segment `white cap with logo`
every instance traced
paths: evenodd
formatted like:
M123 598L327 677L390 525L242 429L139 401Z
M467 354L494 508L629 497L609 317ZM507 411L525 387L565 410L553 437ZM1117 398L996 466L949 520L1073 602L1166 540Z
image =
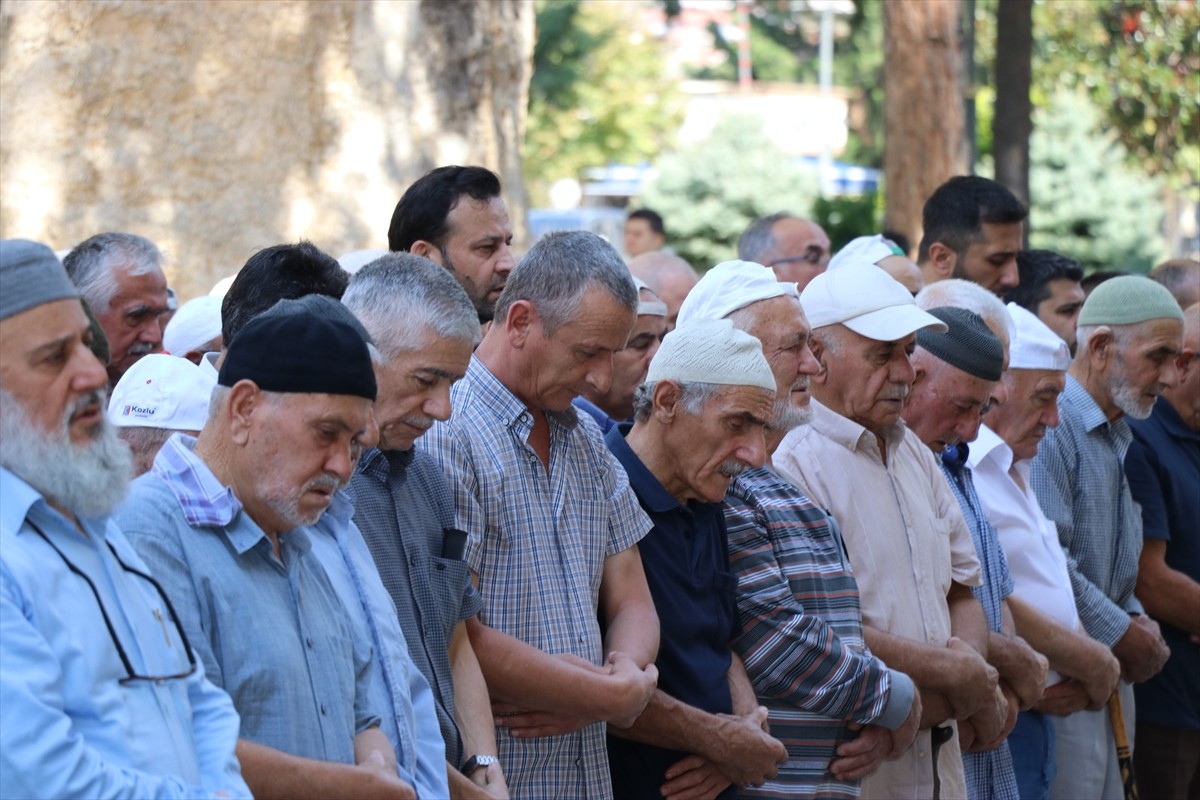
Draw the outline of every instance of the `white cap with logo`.
M162 354L149 354L138 360L121 378L113 390L108 407L108 418L116 427L145 427L184 431L200 431L207 420L209 401L217 382L185 358Z

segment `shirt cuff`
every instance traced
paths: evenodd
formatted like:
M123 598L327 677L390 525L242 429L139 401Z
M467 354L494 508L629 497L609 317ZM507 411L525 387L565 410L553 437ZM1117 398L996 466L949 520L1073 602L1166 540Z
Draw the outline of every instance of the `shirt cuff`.
M908 675L893 669L888 669L891 679L887 702L882 713L875 723L892 731L899 728L907 718L911 708L915 692L914 683Z

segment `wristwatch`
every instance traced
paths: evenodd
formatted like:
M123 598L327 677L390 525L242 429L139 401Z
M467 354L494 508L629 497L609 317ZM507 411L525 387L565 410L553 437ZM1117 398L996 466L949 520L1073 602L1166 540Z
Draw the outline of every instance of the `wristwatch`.
M470 777L475 770L481 767L485 767L491 764L499 762L499 757L492 755L488 755L476 754L467 759L463 764L460 770L464 775Z

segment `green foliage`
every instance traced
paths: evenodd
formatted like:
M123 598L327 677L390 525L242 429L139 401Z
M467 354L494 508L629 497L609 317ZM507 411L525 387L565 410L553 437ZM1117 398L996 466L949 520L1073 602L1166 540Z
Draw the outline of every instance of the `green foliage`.
M539 0L536 6L538 33L534 51L534 70L530 86L529 114L523 152L525 177L535 202L543 201L549 185L560 178L581 178L583 170L614 162L637 163L651 159L666 146L681 122L681 108L672 86L665 78L659 43L630 30L625 5L618 3L589 3L578 0Z
M800 64L796 54L773 38L765 24L759 18L751 16L750 26L751 62L753 80L763 81L792 82L799 80ZM727 40L715 24L710 23L709 31L713 38L715 46L726 54L726 60L716 67L705 67L688 71L691 77L706 80L738 81L738 43Z
M656 164L658 175L644 190L638 202L661 213L671 234L670 246L697 269L703 270L736 256L736 241L751 221L761 216L783 210L806 216L819 192L818 177L782 153L762 131L762 119L752 116L721 116L710 138L681 152L663 157Z
M1088 270L1120 269L1144 272L1167 254L1160 232L1163 214L1160 185L1126 166L1124 149L1110 135L1102 132L1098 110L1080 93L1064 89L1053 96L1046 108L1035 111L1035 128L1031 143L1031 248L1055 250L1080 260Z
M836 252L857 237L878 233L880 225L879 199L875 193L858 196L843 196L831 198L820 197L813 204L812 217L822 228L830 238L832 252Z

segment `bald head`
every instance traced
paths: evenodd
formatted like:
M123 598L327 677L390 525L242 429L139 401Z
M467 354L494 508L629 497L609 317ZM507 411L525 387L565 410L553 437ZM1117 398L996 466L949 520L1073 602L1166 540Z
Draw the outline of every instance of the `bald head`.
M628 266L631 273L643 282L667 304L667 322L668 330L674 329L679 309L687 295L700 279L695 270L683 259L673 254L657 251L642 254L629 261Z
M794 282L801 292L814 277L824 271L830 260L830 240L822 228L814 222L785 213L778 213L755 220L743 234L738 243L738 255L740 259L756 262L772 268L780 281Z
M1192 259L1173 259L1157 265L1148 276L1167 288L1184 309L1200 301L1200 261Z

